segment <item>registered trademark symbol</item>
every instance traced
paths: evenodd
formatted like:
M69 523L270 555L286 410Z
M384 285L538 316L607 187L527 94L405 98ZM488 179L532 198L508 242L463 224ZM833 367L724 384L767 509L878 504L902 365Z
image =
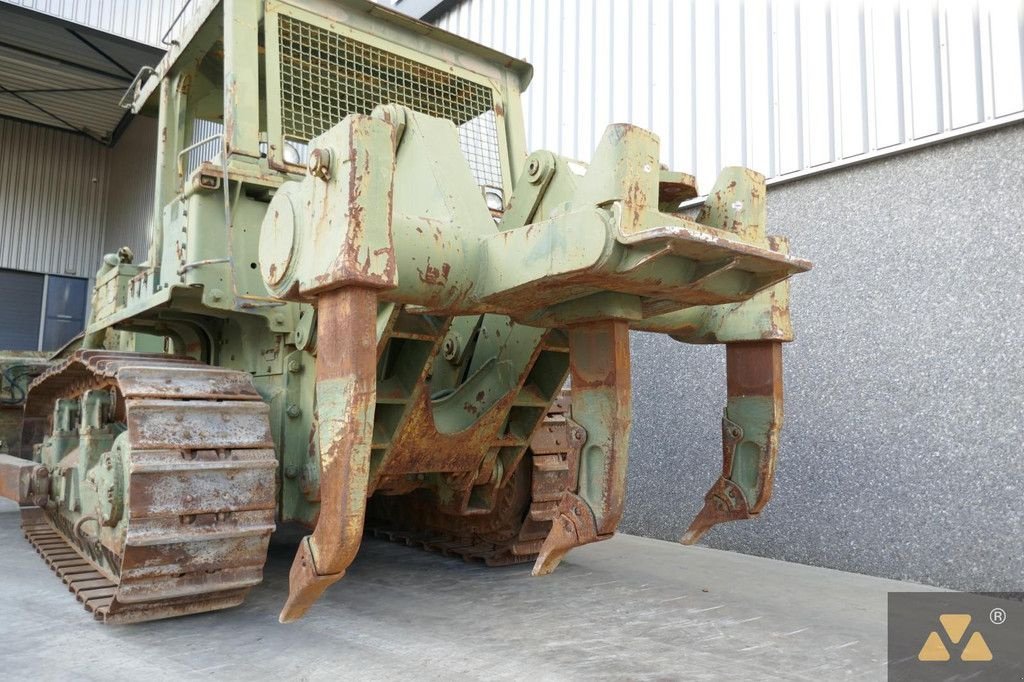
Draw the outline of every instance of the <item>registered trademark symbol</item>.
M990 613L990 620L994 625L999 625L1005 622L1006 618L1006 612L1001 608L997 608L992 609Z

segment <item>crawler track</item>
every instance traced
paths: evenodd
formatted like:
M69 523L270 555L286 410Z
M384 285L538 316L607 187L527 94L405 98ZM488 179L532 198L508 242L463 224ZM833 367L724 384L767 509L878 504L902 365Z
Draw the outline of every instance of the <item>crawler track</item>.
M110 421L126 426L126 446L110 455L121 458L127 472L123 518L115 527L105 528L84 509L52 496L46 509L32 508L22 511L24 534L95 618L110 623L129 623L221 609L240 604L250 588L261 581L269 537L274 528L277 465L270 433L267 407L253 387L249 374L210 367L188 359L156 355L81 351L33 382L26 407L26 416L46 416L57 399L75 398L92 389L112 389L115 393ZM72 478L77 472L67 456L53 473Z

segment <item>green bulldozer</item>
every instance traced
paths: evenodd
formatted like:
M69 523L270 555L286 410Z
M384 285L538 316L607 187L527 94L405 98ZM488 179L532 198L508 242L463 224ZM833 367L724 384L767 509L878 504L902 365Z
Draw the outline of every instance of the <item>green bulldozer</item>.
M609 125L588 164L526 147L521 95L533 75L528 64L364 0L225 0L203 4L156 69L141 73L125 98L135 113L160 117L149 253L136 261L128 248L106 256L96 277L88 326L77 345L59 354L26 390L22 455L0 455L0 489L21 504L25 534L96 619L121 624L236 606L261 579L270 536L281 523L309 528L294 557L281 622L299 619L353 561L365 532L494 565L533 561L535 575L549 574L572 548L613 536L623 511L631 418L630 331L660 332L686 343L727 345L727 400L723 420L723 471L682 541L693 542L717 522L756 517L770 497L782 420L782 343L792 340L788 278L812 266L790 255L786 240L765 234L765 178L745 168L725 168L701 206L680 207L699 195L692 176L662 166L657 135L630 124Z

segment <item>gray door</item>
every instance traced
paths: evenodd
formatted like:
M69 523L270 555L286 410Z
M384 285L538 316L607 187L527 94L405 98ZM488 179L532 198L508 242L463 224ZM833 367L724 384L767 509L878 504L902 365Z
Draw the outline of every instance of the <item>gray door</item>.
M38 350L40 323L45 275L4 269L0 269L0 350Z
M42 350L55 350L61 347L84 329L87 291L87 280L79 278L57 276L51 275L47 285L45 319L43 329Z

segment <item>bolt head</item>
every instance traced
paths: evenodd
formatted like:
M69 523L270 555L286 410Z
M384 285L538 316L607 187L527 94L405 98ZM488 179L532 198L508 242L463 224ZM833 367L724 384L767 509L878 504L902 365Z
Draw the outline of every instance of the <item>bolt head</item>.
M329 149L317 148L311 152L307 166L309 173L314 176L326 181L330 178L331 155Z
M302 410L298 405L293 403L288 405L286 411L287 415L292 418L297 418L302 414Z

